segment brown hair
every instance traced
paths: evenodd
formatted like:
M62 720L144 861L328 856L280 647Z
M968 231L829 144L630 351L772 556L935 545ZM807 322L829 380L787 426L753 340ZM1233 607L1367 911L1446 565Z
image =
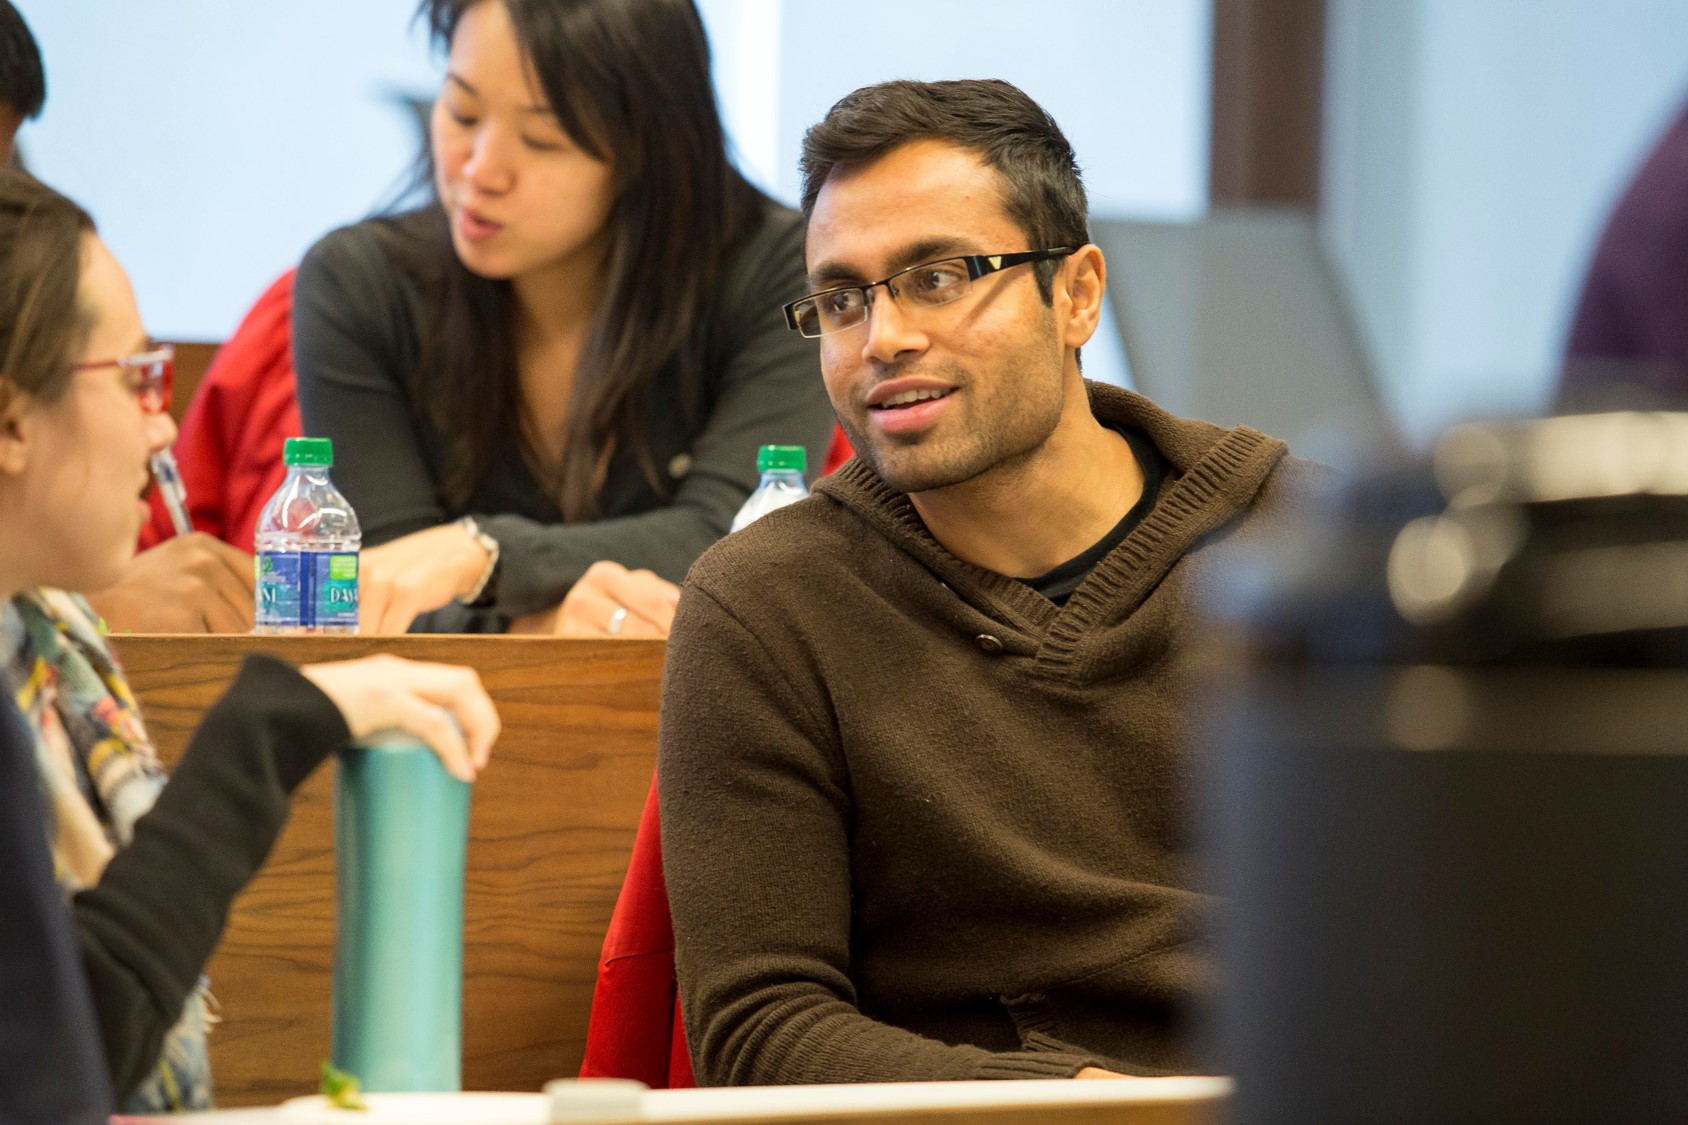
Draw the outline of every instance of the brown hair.
M49 403L64 394L70 384L74 360L91 328L88 315L78 302L83 234L94 231L93 221L82 208L25 173L0 168L0 401L18 390Z
M898 80L860 88L836 102L823 120L806 131L801 147L802 209L810 217L819 192L834 171L864 166L915 140L941 140L977 152L1001 178L1005 211L1026 233L1030 249L1081 246L1089 242L1087 197L1073 149L1051 116L1020 89L1002 80L961 80L934 82ZM1039 289L1046 303L1052 300L1052 279L1060 264L1055 261L1034 264Z

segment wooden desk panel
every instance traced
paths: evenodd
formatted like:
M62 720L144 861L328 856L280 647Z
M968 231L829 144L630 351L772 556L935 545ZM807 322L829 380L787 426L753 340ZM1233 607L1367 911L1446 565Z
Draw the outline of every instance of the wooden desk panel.
M467 664L477 669L503 716L503 734L473 796L465 898L464 1088L535 1091L549 1078L576 1074L582 1055L597 960L653 771L662 641L575 641L536 637L288 637L123 635L112 638L164 760L174 763L203 712L225 688L246 653L263 649L300 664L386 652L411 658ZM229 925L208 970L223 1017L209 1039L219 1105L269 1104L313 1089L319 1062L328 1057L334 907L331 768L314 774L296 793L292 819L263 870L234 904Z
M179 341L172 344L176 351L176 357L170 413L177 424L181 422L198 388L220 348L220 343Z
M1224 1099L1209 1099L1147 1103L1126 1102L1071 1105L1008 1106L995 1108L917 1109L909 1110L844 1112L822 1116L765 1117L710 1121L709 1125L1220 1125L1225 1119Z

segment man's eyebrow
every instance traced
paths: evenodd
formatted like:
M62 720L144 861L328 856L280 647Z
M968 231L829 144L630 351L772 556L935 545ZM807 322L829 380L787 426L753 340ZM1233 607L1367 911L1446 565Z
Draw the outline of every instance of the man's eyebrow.
M977 252L975 245L969 241L956 237L942 237L925 239L912 244L892 255L889 264L893 271L942 259Z
M865 279L858 270L841 262L827 260L819 264L808 276L808 284L811 291L817 291L834 287L860 283Z
M893 273L917 265L950 257L977 252L972 243L957 237L926 238L909 244L894 252L889 259L889 272ZM827 260L819 264L810 274L808 279L812 292L827 288L863 283L867 280L860 270L842 262Z

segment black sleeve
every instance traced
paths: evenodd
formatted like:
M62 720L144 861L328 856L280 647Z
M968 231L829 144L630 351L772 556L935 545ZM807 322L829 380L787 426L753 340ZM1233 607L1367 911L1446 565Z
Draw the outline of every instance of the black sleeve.
M10 686L0 676L0 902L5 904L0 920L0 1121L22 1125L104 1125L113 1107L87 984L61 890L55 883L33 737L13 703Z
M411 406L408 388L415 348L417 299L367 223L328 234L304 256L293 284L292 342L302 428L307 435L332 438L334 448L333 479L357 512L365 546L374 546L448 521Z
M132 843L114 856L97 885L75 896L71 906L114 1089L124 1099L155 1067L164 1035L177 1019L221 935L232 900L261 866L287 819L290 794L323 759L346 744L350 734L336 706L292 667L269 656L249 656L229 689L205 717L153 809L137 823Z
M513 617L556 605L591 564L605 558L679 582L698 555L727 532L733 517L756 484L755 454L762 443L806 445L813 467L818 468L830 441L834 419L821 378L817 344L787 329L779 305L803 292L803 228L788 211L777 211L737 255L724 281L714 329L719 342L705 363L714 401L707 423L690 448L691 466L668 506L639 514L578 524L548 525L514 514L489 514L480 520L501 547L503 569L497 608Z
M329 233L306 254L295 277L291 334L303 432L334 441L333 479L358 513L364 546L375 546L452 520L440 499L435 472L424 453L424 439L412 410L408 386L417 343L417 298L366 223ZM418 618L412 632L503 633L510 617L495 610L466 608L455 603Z

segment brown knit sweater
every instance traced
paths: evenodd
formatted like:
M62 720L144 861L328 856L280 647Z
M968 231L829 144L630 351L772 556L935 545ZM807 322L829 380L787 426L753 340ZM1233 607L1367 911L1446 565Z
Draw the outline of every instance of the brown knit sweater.
M1088 1063L1146 1075L1195 1066L1178 1025L1181 1009L1211 984L1184 816L1190 785L1189 642L1198 587L1214 556L1259 527L1305 471L1274 438L1174 418L1132 393L1091 385L1095 415L1142 429L1172 465L1157 505L1061 608L1020 582L956 559L931 536L911 504L856 459L818 485L813 498L770 515L713 547L691 569L670 640L659 737L663 854L676 937L681 996L696 1075L704 1085L1068 1076Z

